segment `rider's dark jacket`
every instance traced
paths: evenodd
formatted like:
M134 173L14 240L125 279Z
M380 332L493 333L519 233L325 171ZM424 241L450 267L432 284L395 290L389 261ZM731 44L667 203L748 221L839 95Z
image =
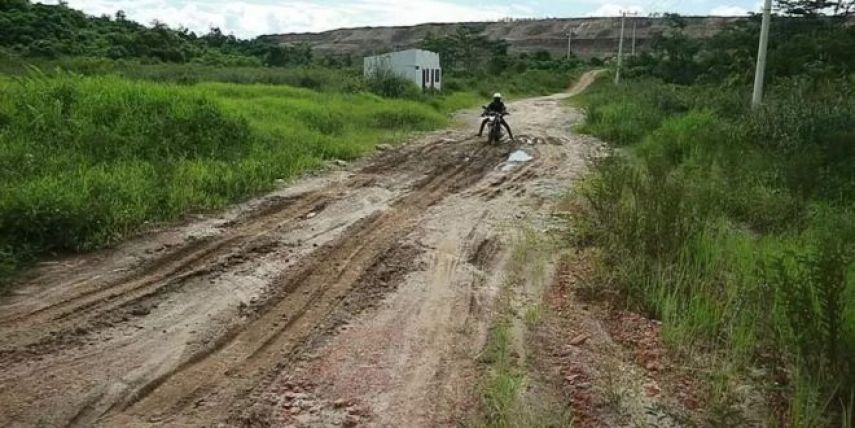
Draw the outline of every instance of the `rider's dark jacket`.
M494 99L487 107L487 112L494 112L502 114L507 114L506 105L499 99ZM500 123L503 125L510 135L511 139L513 139L513 134L508 124L502 116L499 116ZM485 126L489 120L489 117L485 117L481 124L481 126L478 135L482 135Z
M506 113L506 107L504 103L499 99L495 99L487 106L487 110L493 112L502 113Z

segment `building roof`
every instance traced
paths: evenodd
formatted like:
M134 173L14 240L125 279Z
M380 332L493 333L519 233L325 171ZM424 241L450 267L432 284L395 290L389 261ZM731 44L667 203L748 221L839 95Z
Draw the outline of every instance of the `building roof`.
M421 49L412 48L414 49L409 49L398 51L387 52L382 54L367 56L364 58L370 58L379 57L397 54L413 52L422 52L431 54L435 55L439 55L435 52Z

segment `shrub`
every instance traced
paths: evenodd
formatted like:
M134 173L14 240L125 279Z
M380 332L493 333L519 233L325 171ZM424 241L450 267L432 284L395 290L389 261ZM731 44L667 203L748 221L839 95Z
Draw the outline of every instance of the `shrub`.
M794 381L796 388L811 388L806 394L817 397L839 397L843 400L850 399L855 392L855 369L850 362L855 356L855 305L852 298L855 293L855 230L851 221L852 209L841 211L818 206L813 216L812 226L801 245L776 253L765 267L766 279L775 287L778 303L784 313L777 318L781 324L779 340L792 351L789 355L797 369ZM801 426L832 425L834 421L828 418L838 410L819 400L805 400L804 396L796 395L793 423Z
M630 303L664 319L664 334L671 345L683 349L688 342L726 348L733 360L766 365L771 354L791 369L791 419L778 422L803 426L829 425L838 411L835 404L855 395L852 362L855 357L855 232L852 205L855 200L853 162L855 151L851 130L855 124L852 99L809 82L784 81L771 87L764 108L750 113L743 101L748 88L680 87L643 79L623 87L599 83L580 99L590 115L582 129L625 147L595 165L595 175L581 188L589 209L580 226L590 241L602 248L604 283L618 286Z
M417 99L421 94L421 90L416 84L386 68L378 67L368 78L366 84L370 92L384 97Z

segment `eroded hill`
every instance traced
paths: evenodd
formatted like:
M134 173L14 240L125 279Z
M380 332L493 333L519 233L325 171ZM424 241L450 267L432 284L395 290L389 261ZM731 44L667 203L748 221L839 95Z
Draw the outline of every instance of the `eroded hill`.
M386 27L368 27L333 30L319 33L300 33L265 36L265 38L282 43L306 43L320 51L342 53L362 54L415 47L429 34L438 35L452 34L464 26L482 28L487 37L508 40L511 50L517 52L527 52L546 50L556 55L566 53L568 34L571 30L573 34L571 45L574 53L584 57L605 57L613 55L616 49L620 31L620 18L567 18L508 22L459 23L435 23L412 26ZM727 26L731 22L745 18L727 17L685 17L687 35L691 37L709 37ZM637 48L642 49L647 47L654 34L664 29L667 24L665 18L634 17ZM626 31L627 43L631 43L633 27L632 20L628 18Z

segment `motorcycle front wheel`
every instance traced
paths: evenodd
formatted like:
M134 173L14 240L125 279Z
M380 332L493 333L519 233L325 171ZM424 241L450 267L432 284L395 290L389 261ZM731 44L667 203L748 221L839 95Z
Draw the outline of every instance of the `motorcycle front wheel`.
M496 144L500 143L501 139L501 132L495 129L491 129L488 135L488 139L487 143L490 144Z

